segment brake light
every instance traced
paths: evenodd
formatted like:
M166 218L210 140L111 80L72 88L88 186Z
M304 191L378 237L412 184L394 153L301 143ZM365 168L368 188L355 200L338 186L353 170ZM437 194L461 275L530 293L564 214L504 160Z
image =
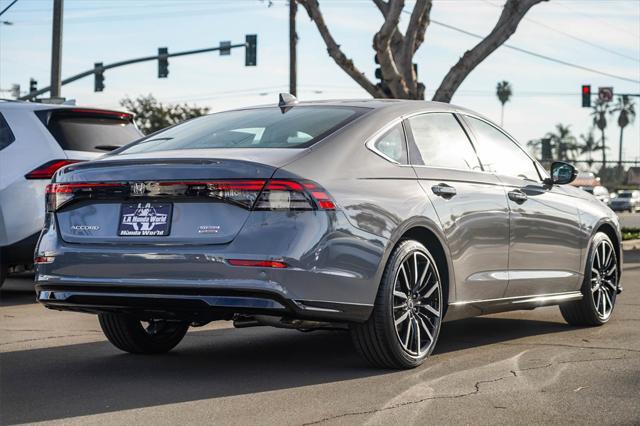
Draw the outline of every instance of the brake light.
M70 164L78 163L80 160L52 160L42 165L25 175L25 179L51 179L57 170L61 168Z
M127 185L120 183L53 183L46 186L46 205L47 211L52 212L56 211L65 204L76 198L94 198L106 192L106 190L121 189L115 193L124 194L124 190L127 189Z
M72 201L83 199L107 199L168 198L178 197L195 198L211 198L238 205L249 210L335 210L335 203L323 188L310 181L276 180L239 180L197 181L156 181L134 182L91 182L53 183L47 186L46 195L47 211L53 212Z
M270 180L266 185L255 205L253 210L312 210L316 209L325 210L335 210L335 204L329 195L320 186L315 183L308 181L299 182L290 180Z
M289 267L286 263L280 261L264 260L257 260L235 259L230 259L226 261L233 266L258 267L276 268L280 269Z

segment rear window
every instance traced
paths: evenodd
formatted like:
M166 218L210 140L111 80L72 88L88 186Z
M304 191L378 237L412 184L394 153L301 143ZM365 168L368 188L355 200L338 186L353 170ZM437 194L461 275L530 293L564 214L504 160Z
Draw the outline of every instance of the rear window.
M1 113L0 116L0 151L6 147L13 142L15 138L8 124Z
M130 115L108 115L67 112L53 112L48 121L47 127L62 149L67 150L98 152L105 152L113 150L129 143L143 136L141 132L132 123Z
M304 148L312 145L329 134L342 127L364 113L369 108L308 106L294 107L284 112L278 107L223 112L200 117L156 133L118 152L127 154L170 150L224 148Z

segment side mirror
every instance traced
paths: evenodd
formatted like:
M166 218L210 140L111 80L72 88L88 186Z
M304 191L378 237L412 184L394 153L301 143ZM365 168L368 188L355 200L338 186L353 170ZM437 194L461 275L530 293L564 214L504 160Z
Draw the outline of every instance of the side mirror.
M561 162L553 162L551 166L551 178L545 180L545 184L556 184L561 185L570 183L576 179L578 173L576 169L571 165L567 163Z

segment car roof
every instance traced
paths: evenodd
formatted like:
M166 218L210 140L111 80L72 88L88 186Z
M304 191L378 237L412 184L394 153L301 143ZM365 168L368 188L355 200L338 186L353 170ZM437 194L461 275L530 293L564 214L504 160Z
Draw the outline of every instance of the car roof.
M299 101L292 107L303 106L332 106L355 107L363 107L371 109L395 109L399 107L409 110L414 109L418 111L432 110L442 112L464 112L475 113L465 108L447 103L419 100L366 98L364 99L335 99L323 100ZM255 106L240 108L237 109L247 109L269 107L274 107L274 104L264 104Z
M105 111L110 111L128 113L127 111L109 108L97 108L88 106L61 104L45 103L21 101L14 100L0 99L0 110L26 110L31 111L55 109L57 110L64 109L93 109Z

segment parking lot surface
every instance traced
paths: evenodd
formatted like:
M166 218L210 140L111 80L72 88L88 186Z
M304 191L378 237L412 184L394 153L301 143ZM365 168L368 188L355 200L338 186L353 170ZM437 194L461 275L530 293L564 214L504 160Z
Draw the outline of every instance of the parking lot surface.
M369 369L354 352L348 334L339 332L301 332L261 327L235 330L226 321L190 331L185 340L171 353L158 356L137 356L120 353L103 338L95 316L49 311L35 303L30 277L11 278L0 294L0 424L47 421L69 424L171 424L198 423L235 424L454 424L561 423L604 424L640 424L640 253L625 253L624 292L619 296L611 322L600 328L575 328L564 323L556 307L475 318L445 324L435 353L421 368L405 371Z

